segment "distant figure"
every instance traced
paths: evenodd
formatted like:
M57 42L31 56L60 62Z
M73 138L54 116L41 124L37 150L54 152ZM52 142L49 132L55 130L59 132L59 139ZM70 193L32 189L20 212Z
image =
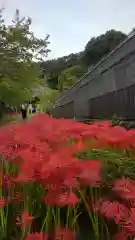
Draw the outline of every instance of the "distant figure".
M32 114L32 104L29 104L28 110L29 114Z
M37 104L37 111L39 114L40 110L40 104Z
M35 104L32 108L32 114L36 113L36 107Z
M22 119L25 119L23 120L27 119L27 109L26 105L22 104L21 109Z

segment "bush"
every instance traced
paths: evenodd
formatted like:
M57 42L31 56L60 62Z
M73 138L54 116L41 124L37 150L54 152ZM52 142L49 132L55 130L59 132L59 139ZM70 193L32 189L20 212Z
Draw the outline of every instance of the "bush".
M12 114L4 114L0 122L1 125L7 124L12 122L16 122L18 120L19 116L19 114L14 113Z
M135 222L134 218L135 208L135 162L134 158L135 154L135 130L129 131L118 126L113 127L107 122L94 123L89 125L71 120L55 119L47 115L39 114L29 122L13 125L9 124L0 128L0 151L1 155L0 170L1 181L0 188L0 233L1 239L22 239L29 240L62 239L66 240L85 239L126 239L135 237Z
M121 118L119 118L115 116L112 118L112 124L113 126L117 126L118 125L127 129L127 130L130 129L135 129L135 121L128 120L124 120Z

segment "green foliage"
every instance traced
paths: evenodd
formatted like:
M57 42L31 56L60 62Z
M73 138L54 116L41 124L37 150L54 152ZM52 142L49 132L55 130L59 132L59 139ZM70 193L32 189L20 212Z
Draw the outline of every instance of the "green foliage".
M49 86L53 89L57 89L57 85L60 90L63 86L58 81L62 82L65 81L64 71L71 69L77 66L78 66L83 69L83 72L87 72L87 70L99 61L111 51L122 41L126 38L126 34L123 33L119 31L111 30L97 37L92 38L87 44L84 50L84 51L66 56L61 57L57 59L54 59L47 61L41 63L41 68L43 72L46 76L48 83ZM69 83L66 87L68 88L77 81L74 77L73 80L70 78L68 79ZM59 80L62 78L63 80L61 81Z
M54 88L57 89L58 81L58 79L61 74L63 70L76 66L82 66L82 69L83 67L85 71L85 68L81 59L82 53L80 52L81 53L72 54L56 59L49 60L41 63L41 68L45 76L49 86L54 89Z
M122 41L126 38L126 34L123 33L119 31L111 30L109 31L106 32L106 33L99 36L95 38L95 37L90 40L87 44L85 48L84 53L83 60L87 66L89 66L97 63L102 58L105 56L110 52Z
M76 83L79 78L83 76L84 72L84 69L80 66L73 66L75 67L71 67L64 70L62 72L58 79L58 88L60 91L67 90L74 84Z
M104 167L103 170L106 181L124 177L128 177L132 179L135 179L134 170L135 166L135 162L131 152L130 151L130 156L128 151L124 151L116 149L110 149L112 148L108 149L89 149L85 151L81 152L77 155L80 159L81 160L86 161L91 159L94 160L101 160L103 164Z
M46 111L48 108L48 112L49 110L50 112L53 107L59 95L59 91L57 90L56 90L49 88L48 84L47 83L46 81L43 86L44 87L44 91L41 92L38 96L40 100L40 105L41 111L47 112Z
M1 122L0 121L0 125L4 125L9 123L14 122L14 123L20 121L21 119L19 115L14 116L16 115L11 116L5 115L4 115Z
M3 100L6 104L16 105L20 104L23 100L27 100L30 99L33 93L31 88L38 87L40 80L39 81L40 71L39 64L33 61L43 59L47 54L49 50L47 49L48 43L48 36L45 37L45 39L40 39L36 38L31 30L30 31L31 25L31 19L27 18L20 18L19 10L16 9L15 18L10 26L6 25L3 18L3 10L0 10L0 21L0 63L1 61L0 68L0 100Z

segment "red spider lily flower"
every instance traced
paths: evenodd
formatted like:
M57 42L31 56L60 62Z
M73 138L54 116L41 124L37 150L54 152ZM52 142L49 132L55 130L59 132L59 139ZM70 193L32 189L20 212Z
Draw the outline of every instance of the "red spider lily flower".
M43 186L47 188L50 192L50 188L52 188L52 190L55 188L59 189L61 188L65 188L65 187L70 189L75 188L78 186L77 177L79 172L81 172L81 170L78 159L72 158L72 156L70 160L70 157L66 160L67 155L64 162L63 160L61 163L61 158L58 158L59 154L57 155L54 154L51 158L50 156L50 161L47 163L45 165L42 169L41 178L43 179L41 179Z
M35 180L35 171L37 168L37 162L35 158L36 157L34 153L29 150L26 150L28 151L23 152L21 156L23 156L24 160L23 164L21 165L18 177L16 178L16 182L30 182L28 181L34 182ZM29 167L29 164L31 164L31 167Z
M128 200L135 201L135 181L130 179L128 179L122 178L124 179L117 180L114 182L114 186L113 189L118 195L120 197L126 200Z
M91 201L90 199L89 209L91 213L92 212L96 213L100 212L101 206L103 202L106 202L109 201L105 198L98 198L100 199L93 201L95 200Z
M68 206L74 207L74 206L81 201L79 199L73 192L69 191L71 192L61 194L59 197L58 201L58 205L63 206L67 205Z
M71 189L69 190L75 189L79 187L79 182L77 181L77 177L76 177L78 173L78 167L74 166L61 167L50 170L51 171L49 176L44 175L47 177L46 178L41 180L41 183L43 187L49 191L64 189ZM49 174L49 171L48 172Z
M55 231L54 236L54 240L62 240L60 239L65 240L76 240L77 238L76 233L69 229L59 228L58 227Z
M31 225L34 219L35 218L31 215L30 215L28 211L24 211L22 215L21 219L17 218L17 223L15 223L19 226L21 226L21 228L25 228Z
M124 229L124 230L126 233L128 237L134 237L135 235L135 208L132 208L131 207L129 216L122 225Z
M24 239L27 240L47 240L48 239L41 231L40 233L34 232L36 233L32 233L28 234L26 238Z
M103 141L107 141L105 142L109 144L109 146L116 147L122 149L128 149L130 148L132 144L131 145L132 139L133 137L131 132L124 129L120 127L116 126L117 127L114 127L108 131L108 134L106 131L106 136L103 137Z
M49 183L48 181L48 183L41 181L41 186L42 184L43 188L47 189L50 193L51 192L58 190L58 192L61 188L61 186L59 182L58 183L56 182L51 182Z
M5 189L10 189L10 188L15 186L16 182L15 184L15 178L14 177L3 174L2 173L0 177L2 178L1 184L1 188L2 187Z
M108 130L107 126L106 128L102 126L100 125L102 124L93 123L95 124L89 125L88 125L87 129L86 129L80 133L82 137L84 140L91 139L96 139L103 135L103 133L108 131Z
M128 240L128 236L125 235L127 234L123 231L116 233L113 239L116 240Z
M56 189L53 191L48 192L46 196L44 197L42 198L44 199L42 199L45 204L48 205L53 205L51 206L56 205L57 205L57 203L59 196L61 192L62 191Z
M7 115L10 117L14 116L18 116L20 114L16 113L8 113Z
M119 204L121 203L114 201L112 202L108 201L104 201L98 205L99 210L98 208L99 213L109 220L114 220L116 224L121 224L128 218L129 212L128 208L123 204Z
M112 123L108 121L102 121L101 123L100 121L101 126L105 128L112 127Z
M129 203L130 208L135 208L135 200L130 200Z
M101 162L96 160L90 160L86 162L81 162L80 164L82 171L78 176L80 180L80 182L84 185L94 186L98 185L102 182L101 171Z
M63 180L63 184L66 188L67 187L72 190L73 189L78 189L80 186L79 182L78 182L76 177L72 176L74 177L70 176L72 177L68 176L70 177L65 178L64 182Z
M69 206L73 207L74 206L81 201L79 199L73 192L69 191L70 192L63 192L63 193L59 191L56 190L56 191L47 192L49 193L43 198L44 202L48 205L64 206Z
M6 206L7 202L7 200L5 199L0 199L0 208L2 208Z

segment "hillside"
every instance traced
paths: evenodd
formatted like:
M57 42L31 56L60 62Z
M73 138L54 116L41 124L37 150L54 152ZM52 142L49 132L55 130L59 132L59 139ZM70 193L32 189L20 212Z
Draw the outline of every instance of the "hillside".
M53 89L58 89L61 91L66 90L72 86L84 73L88 71L88 68L97 63L100 59L104 57L111 51L121 42L125 39L127 35L121 31L117 31L112 29L112 30L106 32L106 33L96 37L94 37L88 41L88 43L84 47L84 51L76 53L75 54L71 53L70 55L61 57L59 58L46 61L41 64L41 67L48 83L49 87Z

